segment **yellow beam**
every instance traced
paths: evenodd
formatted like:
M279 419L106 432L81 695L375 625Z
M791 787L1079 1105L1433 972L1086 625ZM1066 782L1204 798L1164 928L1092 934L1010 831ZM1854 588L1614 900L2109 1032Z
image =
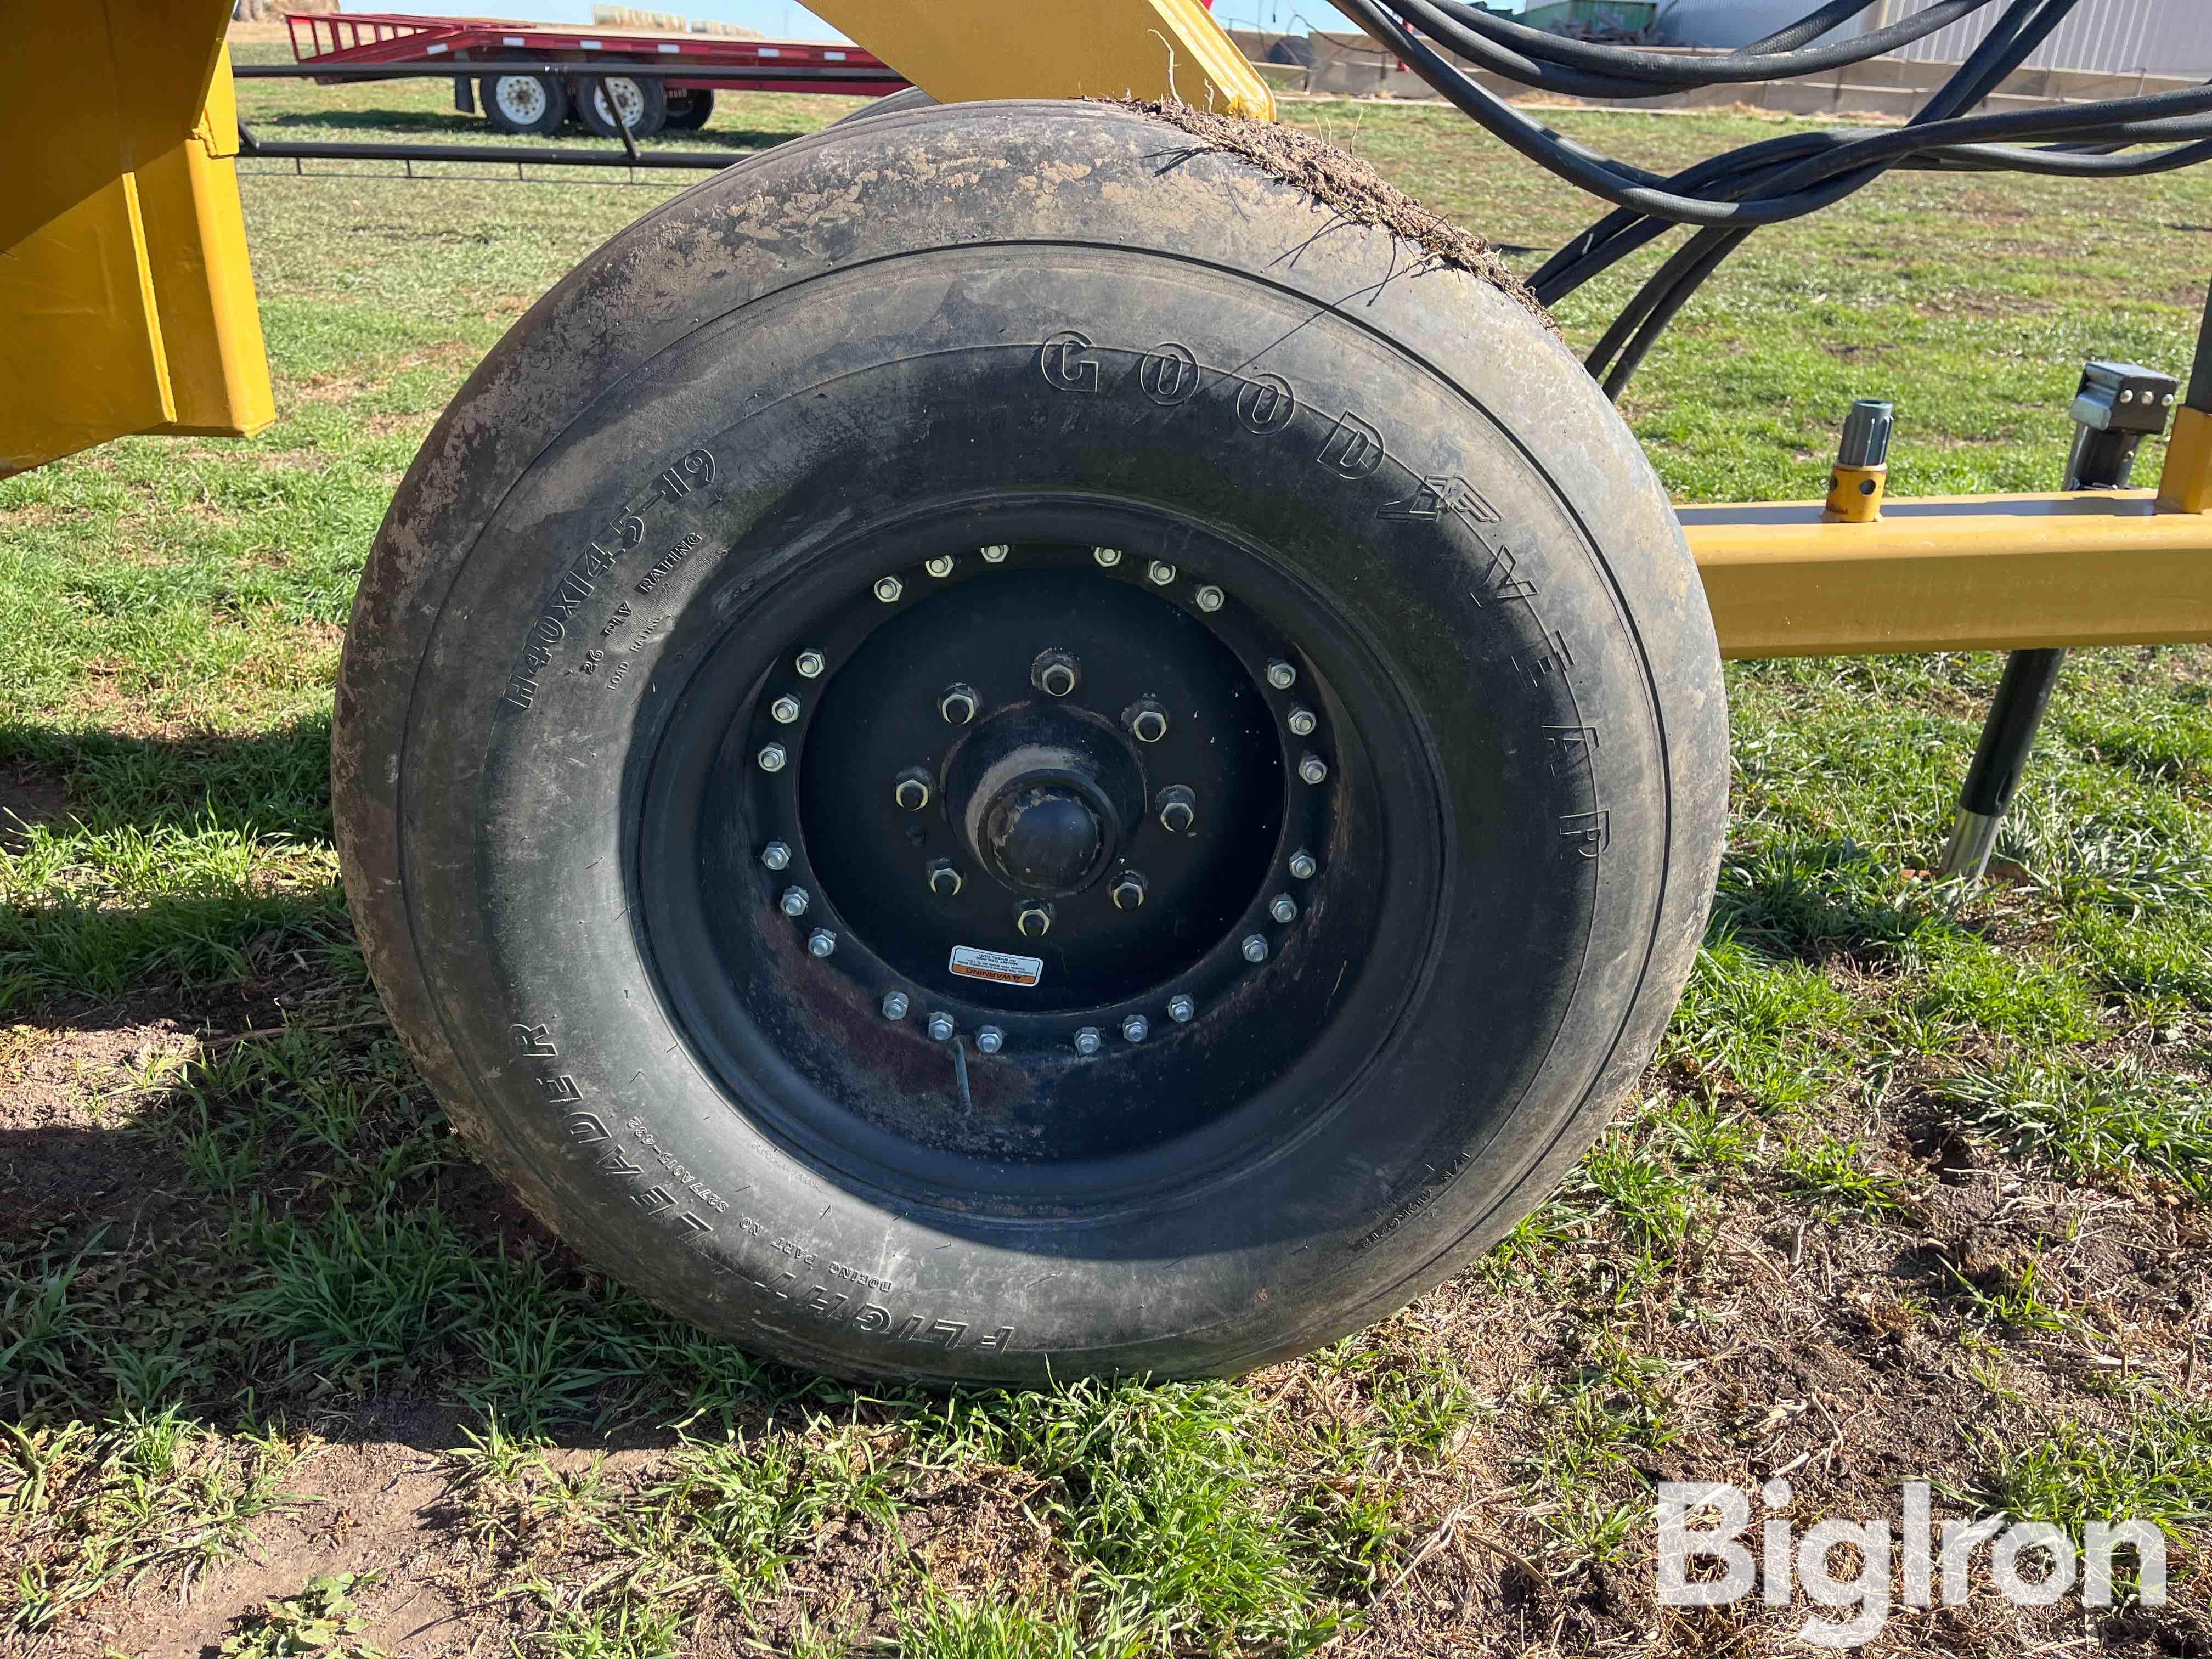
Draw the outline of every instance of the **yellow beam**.
M1200 0L1054 0L1010 9L1004 0L808 0L808 9L945 103L1016 98L1133 97L1155 100L1175 100L1200 107L1261 119L1274 119L1274 100L1266 84Z
M1757 658L2212 641L2212 514L2160 513L2152 490L1887 501L1881 520L1858 525L1825 520L1823 502L1686 507L1678 509L1711 604L1723 657Z

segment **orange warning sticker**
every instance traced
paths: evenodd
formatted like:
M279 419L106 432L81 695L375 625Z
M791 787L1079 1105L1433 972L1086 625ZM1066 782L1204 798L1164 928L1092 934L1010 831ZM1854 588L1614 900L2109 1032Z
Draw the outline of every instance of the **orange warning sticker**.
M1039 981L1043 964L1042 959L957 945L951 951L950 971L957 975L1018 986L1036 986Z

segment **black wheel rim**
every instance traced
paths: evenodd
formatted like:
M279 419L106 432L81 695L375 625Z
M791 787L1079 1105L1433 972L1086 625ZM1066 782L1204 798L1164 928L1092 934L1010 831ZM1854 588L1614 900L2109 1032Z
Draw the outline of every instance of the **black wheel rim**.
M1321 591L1262 550L1158 510L1114 503L1020 501L923 511L849 538L758 592L664 700L638 793L632 876L644 948L663 1000L736 1109L830 1175L903 1202L1020 1215L1066 1215L1177 1188L1287 1148L1386 1062L1392 1025L1424 981L1448 890L1449 839L1436 750L1382 659Z

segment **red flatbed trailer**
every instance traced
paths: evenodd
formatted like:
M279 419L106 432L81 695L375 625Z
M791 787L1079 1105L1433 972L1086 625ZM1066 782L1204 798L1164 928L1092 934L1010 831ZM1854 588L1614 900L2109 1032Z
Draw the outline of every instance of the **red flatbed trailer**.
M793 92L874 97L898 91L905 86L880 59L856 46L813 41L789 41L619 27L601 27L392 13L350 12L341 14L288 14L285 18L296 61L307 64L454 64L459 104L474 108L465 94L471 61L565 62L611 67L623 61L698 66L697 76L667 76L663 83L671 97L714 90Z

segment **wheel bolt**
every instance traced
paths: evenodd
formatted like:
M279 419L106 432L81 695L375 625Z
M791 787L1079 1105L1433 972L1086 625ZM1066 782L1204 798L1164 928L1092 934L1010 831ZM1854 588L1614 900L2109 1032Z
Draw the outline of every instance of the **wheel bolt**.
M881 1012L885 1018L896 1020L905 1018L909 1008L909 1000L905 993L895 990L885 994L881 1003Z
M791 850L787 844L780 841L772 841L763 848L759 856L763 865L770 871L781 871L787 867L791 860Z
M1163 828L1174 834L1188 834L1195 823L1195 795L1188 786L1176 785L1163 790L1158 799L1158 817Z
M817 928L810 934L808 940L809 954L817 958L826 958L835 951L837 936L830 930Z
M1100 1032L1097 1027L1085 1026L1076 1031L1073 1041L1078 1054L1086 1056L1095 1055L1100 1049L1102 1040Z
M955 1031L955 1023L951 1014L940 1011L930 1013L927 1024L927 1030L932 1039L939 1042L950 1041Z
M1140 907L1146 900L1147 884L1146 879L1141 873L1133 871L1125 871L1117 877L1110 890L1110 898L1118 909L1133 910Z
M887 575L878 580L873 587L874 595L883 603L889 604L897 602L902 592L902 584L897 577Z
M1111 568L1118 565L1123 556L1118 549L1099 546L1093 549L1094 560L1103 568Z
M919 811L927 806L931 798L931 790L926 776L918 771L902 775L895 785L894 796L897 805L908 811Z
M1255 964L1265 961L1268 954L1268 943L1264 936L1256 933L1246 936L1241 943L1241 951L1245 960Z
M987 1054L994 1054L1001 1050L1006 1036L999 1027L987 1024L978 1029L975 1040L978 1051Z
M1133 1044L1142 1042L1149 1034L1149 1024L1143 1015L1133 1014L1124 1019L1121 1026L1121 1032L1125 1040Z
M1048 933L1053 919L1050 907L1037 903L1027 903L1019 908L1017 919L1018 930L1026 938L1042 938Z
M1285 660L1276 659L1269 661L1266 672L1268 684L1276 690L1286 690L1295 683L1297 676L1294 665Z
M1165 709L1154 700L1146 699L1132 706L1124 717L1133 735L1143 743L1157 743L1165 736L1169 727L1169 720Z
M1175 580L1177 573L1175 565L1164 562L1154 561L1150 563L1147 572L1148 578L1154 585L1164 586L1170 585Z
M1292 855L1289 862L1289 872L1295 879L1304 880L1311 878L1317 872L1317 863L1311 853L1301 848Z
M802 677L811 678L819 677L824 671L827 660L819 650L805 649L797 654L794 663L797 671Z
M1194 1018L1195 1007L1194 999L1188 994L1179 994L1170 999L1168 1004L1168 1012L1171 1019L1179 1024L1188 1024Z
M972 721L979 710L980 698L973 688L964 684L956 684L942 692L938 706L942 718L950 724L962 726Z
M781 744L771 743L763 747L757 755L757 762L763 770L772 773L781 771L787 763L787 757L786 750Z
M793 696L786 695L778 697L771 706L771 716L780 724L788 725L793 723L800 717L801 707L799 699Z
M1316 729L1317 719L1312 711L1304 707L1292 708L1287 718L1286 725L1294 735L1309 736Z
M1079 665L1073 655L1064 651L1048 650L1040 653L1032 663L1032 681L1039 689L1054 696L1065 697L1074 690L1079 680Z
M1287 924L1296 921L1298 912L1296 902L1287 893L1277 896L1270 903L1269 914L1277 923Z
M1327 779L1328 770L1327 765L1318 756L1309 753L1303 757L1299 764L1299 776L1310 785L1318 785Z
M927 871L927 883L933 893L943 897L956 896L964 885L964 879L961 872L950 860L941 858L932 861Z
M1194 597L1200 611L1211 613L1221 609L1225 599L1223 592L1219 587L1209 584L1200 587Z
M949 577L954 568L954 560L949 556L938 556L927 561L924 567L928 574L936 578Z
M991 544L980 548L980 555L985 562L992 563L1004 562L1010 551L1010 544Z
M805 889L794 886L786 890L780 898L780 908L787 916L796 918L805 914L810 904L810 896Z

